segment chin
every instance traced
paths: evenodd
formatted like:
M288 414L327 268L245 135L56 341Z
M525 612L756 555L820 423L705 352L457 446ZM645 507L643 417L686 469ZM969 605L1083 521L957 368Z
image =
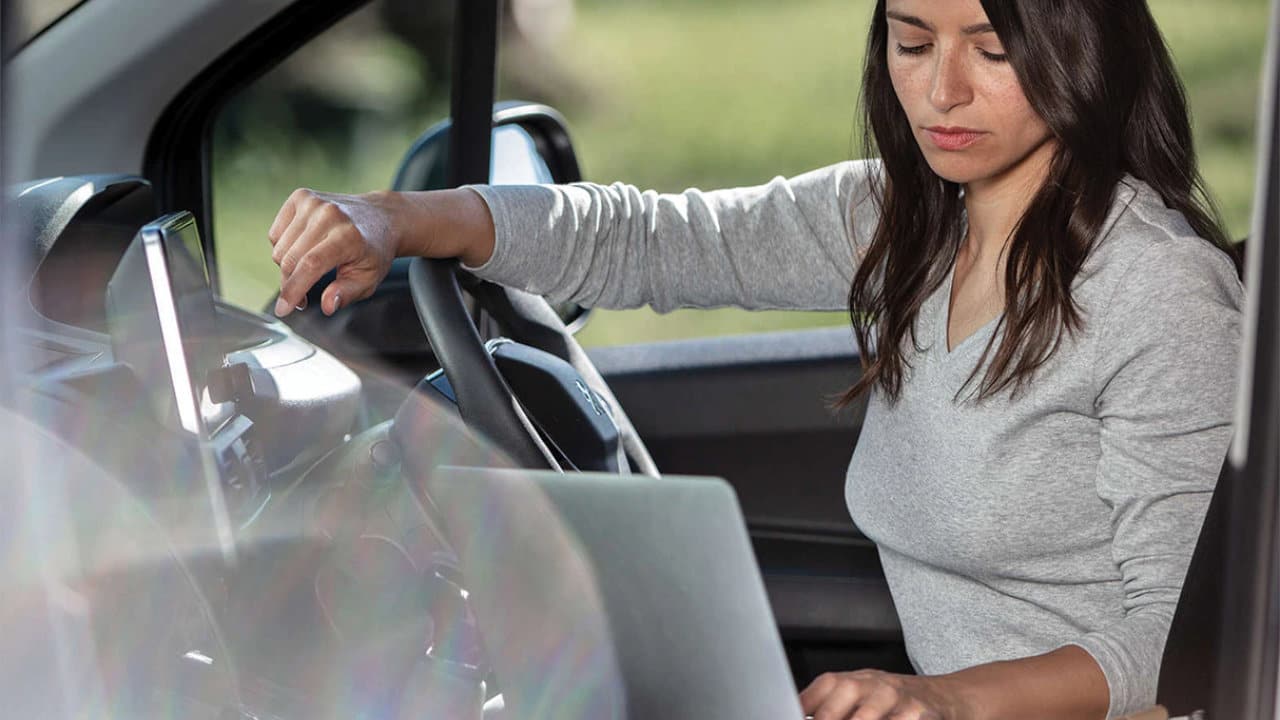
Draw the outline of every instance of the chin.
M942 157L938 157L934 154L925 153L926 160L935 174L946 181L962 185L981 180L992 175L991 169L987 164L976 162L971 158L967 158L955 153L949 153Z

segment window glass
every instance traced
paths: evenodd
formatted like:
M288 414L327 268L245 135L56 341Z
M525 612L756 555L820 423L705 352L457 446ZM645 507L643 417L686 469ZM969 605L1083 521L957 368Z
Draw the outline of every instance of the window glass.
M1148 2L1167 40L1188 93L1201 171L1223 214L1230 237L1243 240L1249 232L1255 178L1255 138L1263 60L1269 16L1268 0L1224 0L1206 3L1195 0L1153 0Z
M403 154L423 130L448 116L451 1L376 0L321 34L234 97L217 118L213 131L212 166L213 231L222 296L251 309L262 309L279 289L280 271L271 259L266 232L289 192L301 186L331 192L364 192L389 186Z
M542 101L561 109L569 123L586 179L606 183L620 180L661 191L753 185L858 156L861 130L854 117L871 0L512 0L500 64L500 96ZM1266 0L1153 0L1150 4L1171 45L1190 96L1202 168L1234 237L1246 235L1254 180L1253 155L1257 91L1268 13ZM845 314L683 310L664 316L642 310L596 313L579 336L585 344L608 344L848 323Z

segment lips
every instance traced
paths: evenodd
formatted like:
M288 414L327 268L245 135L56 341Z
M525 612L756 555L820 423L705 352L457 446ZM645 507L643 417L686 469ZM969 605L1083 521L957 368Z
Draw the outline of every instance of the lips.
M987 133L969 128L933 126L925 129L926 134L936 147L945 151L958 151L970 147L984 137Z

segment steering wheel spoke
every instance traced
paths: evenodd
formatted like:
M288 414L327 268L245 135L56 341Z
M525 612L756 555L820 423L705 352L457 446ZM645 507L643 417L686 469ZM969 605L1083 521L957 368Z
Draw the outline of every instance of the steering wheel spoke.
M526 344L503 351L503 343L487 347L473 323L460 291L455 261L416 259L408 272L415 309L441 366L452 385L462 419L506 451L523 467L563 469L540 431L538 414L528 412L530 405L553 408L541 429L551 438L562 437L556 444L577 448L609 449L613 456L598 467L629 473L628 456L638 472L657 477L657 468L629 418L583 349L543 298L478 280L467 284L475 300L517 340Z

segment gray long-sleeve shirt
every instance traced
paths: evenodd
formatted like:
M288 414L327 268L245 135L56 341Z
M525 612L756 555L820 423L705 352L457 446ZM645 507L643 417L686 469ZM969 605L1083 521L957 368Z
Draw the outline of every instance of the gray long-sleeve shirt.
M923 305L917 324L919 342L899 401L890 403L874 390L846 479L846 498L854 523L877 544L902 624L909 655L918 672L932 674L1079 645L1096 659L1110 685L1110 718L1153 704L1163 646L1200 525L1229 443L1243 291L1232 265L1143 183L1130 178L1121 184L1101 238L1072 287L1085 321L1083 332L1067 339L1021 395L978 402L957 395L999 323L993 321L948 351L945 341L951 278ZM749 308L841 309L877 219L868 173L879 172L876 162L848 162L751 188L663 195L624 185L476 187L495 217L496 254L476 272L491 280L590 306L675 308L733 305Z

